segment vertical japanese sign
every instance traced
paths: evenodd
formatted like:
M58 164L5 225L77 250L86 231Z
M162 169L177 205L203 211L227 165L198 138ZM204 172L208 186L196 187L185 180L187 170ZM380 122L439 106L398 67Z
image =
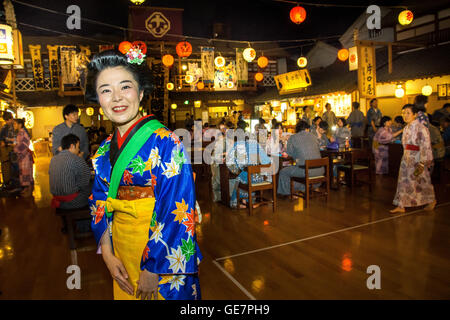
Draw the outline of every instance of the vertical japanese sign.
M59 81L59 73L58 52L58 47L57 45L51 46L52 45L47 45L49 60L49 67L51 84L51 88L54 89L59 89L60 84Z
M212 47L201 47L201 65L203 76L203 82L208 83L212 83L214 80L215 67L214 64L214 48Z
M246 60L244 59L243 54L244 48L236 48L236 63L237 75L237 79L239 83L247 83L248 81L248 64Z
M35 90L41 91L40 90L45 90L44 77L44 71L41 59L41 55L40 48L41 50L41 45L29 45L29 48L32 61L33 73L34 74Z
M375 55L375 51L374 47L364 46L358 46L358 84L361 97L370 98L376 97L376 74Z
M358 68L358 58L357 47L350 47L349 50L349 71L357 70Z

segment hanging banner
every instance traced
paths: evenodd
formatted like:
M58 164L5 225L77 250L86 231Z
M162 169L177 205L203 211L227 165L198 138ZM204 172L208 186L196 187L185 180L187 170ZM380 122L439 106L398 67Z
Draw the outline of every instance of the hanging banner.
M357 70L358 68L358 60L357 47L350 47L349 50L349 60L348 58L349 64L349 71Z
M15 29L13 31L13 43L14 63L14 68L17 69L22 69L24 68L23 55L22 36L19 30Z
M5 77L3 81L3 83L6 87L3 90L4 92L9 93L11 91L12 79L12 75L11 70L8 70Z
M236 48L236 67L237 79L239 83L247 83L248 81L248 64L246 60L244 59L243 54L244 48Z
M275 81L280 95L285 94L300 92L304 90L304 89L312 84L311 79L309 73L307 69L301 69L296 71L274 76Z
M41 52L40 54L41 45L29 45L29 48L32 61L33 72L34 76L35 90L41 91L40 90L45 90L44 77L44 73L43 66L41 60Z
M376 97L376 74L375 55L375 51L374 47L364 46L358 46L358 85L361 98L362 97L368 98L372 98Z
M197 91L197 84L200 79L202 76L202 68L198 67L198 63L188 63L188 69L186 73L186 77L188 77L189 82L191 91Z
M60 55L61 77L61 81L63 85L75 85L77 82L76 57L76 46L60 46Z
M105 51L107 50L114 49L114 45L99 45L99 52Z
M223 67L218 68L215 72L214 85L214 89L218 91L225 90L237 90L237 81L236 72L235 61L231 61Z
M75 61L76 72L77 80L79 81L79 85L82 89L84 93L84 91L86 82L87 72L87 67L90 61L89 57L88 59L88 53L90 56L90 52L89 47L80 46L81 50L80 52L76 54Z
M214 58L214 48L212 47L201 47L201 65L203 76L203 82L208 83L212 83L214 80L215 71Z
M151 41L157 40L161 41L176 41L178 42L183 34L183 9L143 6L130 6L128 10L128 27L131 29L128 34L130 39L150 40Z
M58 45L50 46L52 45L47 45L49 60L50 83L52 89L59 89L60 85L59 80L59 73L58 52Z

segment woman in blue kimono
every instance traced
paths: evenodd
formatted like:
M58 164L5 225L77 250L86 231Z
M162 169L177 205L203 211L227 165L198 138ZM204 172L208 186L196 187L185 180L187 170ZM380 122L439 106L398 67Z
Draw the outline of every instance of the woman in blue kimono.
M191 165L187 161L183 145L178 138L151 115L144 117L139 113L140 102L151 89L147 68L140 50L133 48L125 55L115 50L104 51L95 56L90 63L85 96L88 101L99 102L106 116L116 125L116 131L101 144L93 159L95 180L90 201L92 220L91 226L103 258L113 278L114 299L200 299L200 289L198 275L198 265L202 257L197 244L195 229L195 189Z

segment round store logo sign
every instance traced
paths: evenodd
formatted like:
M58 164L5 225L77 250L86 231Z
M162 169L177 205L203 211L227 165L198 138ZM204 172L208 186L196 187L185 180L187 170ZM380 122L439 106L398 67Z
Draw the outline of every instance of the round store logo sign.
M153 12L147 19L145 23L146 29L155 37L160 38L162 37L170 30L171 26L170 21L160 12Z

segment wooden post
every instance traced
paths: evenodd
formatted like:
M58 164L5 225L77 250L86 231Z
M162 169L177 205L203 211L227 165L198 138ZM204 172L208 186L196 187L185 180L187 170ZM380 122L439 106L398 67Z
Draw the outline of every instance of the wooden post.
M388 47L388 71L390 75L392 72L392 44L389 44Z
M13 93L13 105L16 109L17 111L16 104L17 102L16 98L16 94L15 77L15 72L14 67L15 66L11 65L11 75L12 79L11 82Z

